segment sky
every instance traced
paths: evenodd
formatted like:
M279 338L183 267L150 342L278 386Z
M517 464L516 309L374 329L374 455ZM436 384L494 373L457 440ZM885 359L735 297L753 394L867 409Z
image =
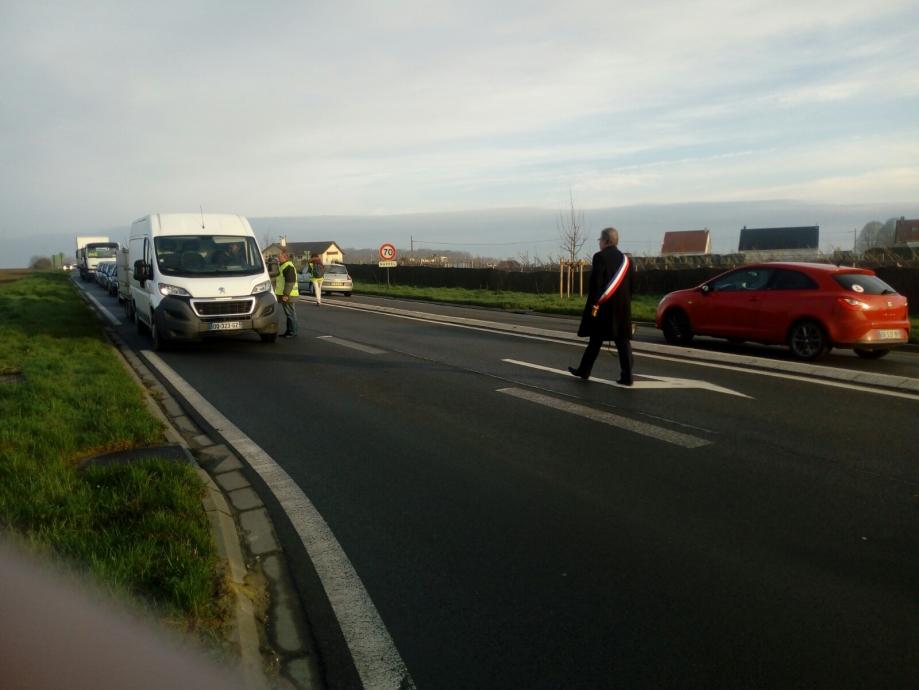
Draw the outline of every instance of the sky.
M56 2L0 0L0 250L10 238L128 226L133 219L154 211L220 211L261 218L334 215L369 216L518 208L567 209L571 200L581 209L667 204L791 201L822 205L916 206L919 201L919 4L912 0L693 0L504 2L399 0L389 2L113 1Z

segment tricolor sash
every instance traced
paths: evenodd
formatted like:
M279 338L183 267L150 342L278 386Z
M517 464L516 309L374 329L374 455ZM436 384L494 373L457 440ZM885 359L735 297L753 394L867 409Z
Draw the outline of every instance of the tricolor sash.
M629 270L630 264L629 257L623 253L623 260L621 266L613 276L595 303L592 308L592 315L596 316L601 305L611 297L620 286Z

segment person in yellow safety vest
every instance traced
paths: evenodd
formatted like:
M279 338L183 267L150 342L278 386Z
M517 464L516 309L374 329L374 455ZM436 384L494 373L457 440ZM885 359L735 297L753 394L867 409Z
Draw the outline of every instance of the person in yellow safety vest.
M286 250L281 250L278 257L279 263L279 272L275 280L275 294L283 309L286 317L286 331L281 335L285 338L292 338L297 336L298 332L297 316L294 302L292 298L299 295L296 269Z

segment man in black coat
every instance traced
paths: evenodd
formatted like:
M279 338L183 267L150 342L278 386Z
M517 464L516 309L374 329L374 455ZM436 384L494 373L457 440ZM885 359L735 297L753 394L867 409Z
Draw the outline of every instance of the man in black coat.
M612 227L602 230L599 240L600 251L594 254L589 284L589 291L578 333L578 337L590 337L578 368L569 367L570 373L583 379L588 379L603 342L612 340L617 348L620 366L620 377L617 384L628 386L633 385L632 374L633 360L630 343L632 330L631 319L631 294L635 268L629 258L618 249L618 231Z

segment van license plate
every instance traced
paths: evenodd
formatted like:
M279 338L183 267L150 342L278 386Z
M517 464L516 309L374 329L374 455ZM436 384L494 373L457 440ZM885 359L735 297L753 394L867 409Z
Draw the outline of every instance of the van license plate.
M209 324L209 330L213 331L226 330L237 330L242 328L241 322L237 321L227 321L223 322L213 322Z
M879 335L881 339L896 339L900 337L900 330L880 330Z

